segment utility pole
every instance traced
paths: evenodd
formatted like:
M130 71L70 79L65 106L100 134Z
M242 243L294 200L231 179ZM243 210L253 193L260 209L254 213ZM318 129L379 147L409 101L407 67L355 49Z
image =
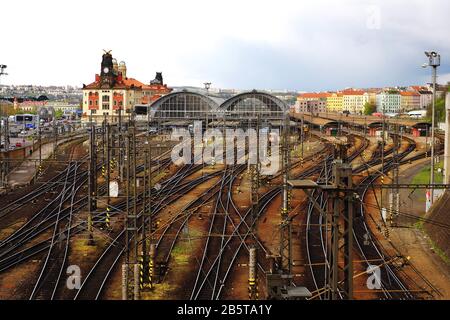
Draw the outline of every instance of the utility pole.
M301 123L301 165L303 165L304 155L304 136L305 138L304 131L304 115L302 112Z
M111 128L109 122L108 122L106 123L105 124L105 136L106 140L104 140L104 145L106 145L106 157L105 161L106 169L106 177L107 199L106 214L105 219L105 226L108 230L110 227L110 203L111 199L110 198L111 194L110 193L111 171ZM106 117L105 120L106 122Z
M88 244L92 245L94 244L93 229L93 212L97 209L96 200L96 194L95 190L96 190L95 184L96 178L96 168L95 145L95 124L91 121L90 131L89 148L89 153L88 176L88 231L89 237ZM91 120L92 118L92 109L91 111Z
M338 299L340 291L345 299L353 299L353 259L352 255L353 243L353 200L352 167L347 161L347 145L338 144L333 170L334 182L333 190L331 190L331 198L329 203L332 205L331 211L331 231L329 257L330 267L328 271L327 294L327 298L331 300ZM344 244L343 246L344 252L344 264L343 269L344 273L343 284L342 288L339 288L339 250L340 246L339 241L341 237L340 232L340 216L344 220L342 236Z
M136 172L137 166L137 160L136 137L136 125L134 116L133 112L132 127L132 143L133 153L132 157L133 161L132 163L133 181L133 220L134 234L133 238L134 252L134 289L133 294L134 300L139 300L140 296L140 279L139 275L138 252L138 227L137 218L138 214L137 207L137 199L138 195L137 190L137 176Z
M4 133L4 158L0 163L0 187L7 187L8 162L6 158L7 153L9 150L9 138L8 119L8 115L9 114L5 113L5 117L4 124L3 124L5 132ZM8 65L0 64L0 79L1 81L1 76L9 75L5 71ZM1 123L2 119L2 115L0 113L0 145L2 140L1 138L2 134L1 133L2 127Z
M326 226L330 225L331 234L327 242L327 258L330 266L326 268L325 298L331 300L335 300L341 297L344 299L353 299L353 239L354 235L353 230L353 217L354 193L352 179L352 167L347 161L347 145L337 144L333 169L334 182L331 184L326 183L319 184L311 180L289 180L288 183L292 188L304 190L309 199L320 213L325 216L331 215L331 219L327 218ZM328 210L323 210L312 194L312 189L318 189L324 192L328 195ZM340 248L343 248L343 266L339 265L340 252ZM339 269L343 269L343 279L340 279ZM343 225L339 220L343 220Z
M394 123L393 146L393 159L392 182L393 184L398 185L399 183L399 161L398 157L401 141L399 136L398 123ZM390 192L390 203L389 218L389 222L390 226L395 226L395 222L394 219L396 215L399 211L399 188L393 188Z
M450 129L450 87L447 93L446 92L445 103L445 120L446 126L445 135L444 156L444 183L449 184L450 184Z
M291 222L289 215L291 198L290 189L288 186L290 162L290 147L289 143L290 135L290 121L287 113L284 120L283 141L282 157L283 175L283 192L281 213L280 236L280 246L281 268L284 274L291 275L292 257L291 253L292 249L291 244L291 239L292 233Z
M143 225L144 229L148 230L145 235L145 239L149 238L148 243L149 241L148 263L147 272L147 276L149 287L152 288L154 281L155 262L156 250L156 245L153 238L154 226L154 222L152 216L152 190L153 186L152 179L152 154L151 139L149 142L149 153L148 151L149 156L148 163L149 161L148 170L148 208L146 213L148 220L147 225ZM146 235L148 231L149 236Z
M43 169L42 166L42 141L41 136L42 132L41 131L41 127L39 123L38 131L38 135L39 153L39 174L41 174Z
M434 185L434 177L435 157L434 152L435 154L435 113L436 87L437 67L440 66L440 55L434 51L429 52L426 50L425 54L429 59L428 64L424 64L423 67L427 67L428 66L432 67L432 84L433 88L432 103L432 116L431 139L431 164L430 181L430 185ZM429 192L430 194L430 206L434 203L434 188L430 188Z
M123 181L124 169L124 165L122 145L122 108L123 107L119 106L118 113L118 147L119 151L118 158L119 166L118 164L119 173L119 177L120 181Z
M258 298L257 285L256 256L255 231L256 222L259 212L259 193L260 179L259 174L260 176L259 141L260 113L258 113L256 125L256 164L250 164L251 190L251 204L252 208L251 212L252 218L251 230L252 236L252 243L250 247L249 264L249 300L255 300ZM249 149L252 149L251 145L249 145Z
M126 156L127 168L126 173L127 197L125 231L125 240L126 254L125 267L123 267L123 281L122 286L123 300L133 299L135 300L139 300L140 292L140 278L139 273L140 269L138 261L138 237L137 212L137 191L136 168L136 140L134 119L129 119L130 125L128 127L126 149ZM133 197L132 207L130 207L130 196Z
M6 169L5 167L7 162L6 159L7 152L8 150L6 148L6 141L7 137L5 133L5 135L3 144L4 150L3 157L1 158L0 159L1 160L0 165L0 187L6 187ZM2 126L3 119L0 115L0 146L2 143L2 133L3 127L7 126L6 125ZM6 124L6 119L5 122Z
M148 214L148 202L150 202L148 196L148 185L150 184L150 180L148 180L149 160L149 140L148 127L147 129L147 134L145 144L146 146L144 152L144 163L143 186L143 210L141 220L141 247L142 245L141 255L142 259L141 260L142 265L140 266L142 271L141 275L140 284L141 288L143 288L144 282L148 284L149 276L149 267L148 269L149 262L147 248L148 241L147 236L147 227L146 220L149 219ZM150 165L151 167L151 160Z
M58 126L56 120L56 115L54 112L53 117L53 133L54 137L53 150L53 158L56 159L57 157L56 153L57 151L57 146Z
M383 101L382 110L382 115L383 119L382 124L382 136L381 155L381 182L383 185L384 181L384 158L385 138L385 131L386 123L385 108L385 104ZM383 189L381 189L380 192L380 199L381 207L384 208L383 197Z
M125 229L125 263L122 268L123 275L122 284L122 300L129 300L130 280L130 231L132 231L129 226L130 222L130 207L129 203L130 193L130 165L129 167L130 159L130 153L129 149L130 145L129 131L126 136L127 138L127 143L125 144L126 150L127 161L126 180L126 206ZM119 152L120 155L120 149Z

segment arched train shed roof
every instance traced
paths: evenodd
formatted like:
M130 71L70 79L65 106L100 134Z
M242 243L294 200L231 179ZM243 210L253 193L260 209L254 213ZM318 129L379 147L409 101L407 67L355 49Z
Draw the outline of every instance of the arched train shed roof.
M203 115L216 111L219 107L218 99L214 99L206 95L197 92L182 90L184 91L176 91L161 97L153 102L151 106L153 117L157 118L184 119L199 119L205 117Z
M220 112L225 113L226 117L253 118L255 118L258 114L265 118L278 119L282 119L288 109L287 105L280 99L268 93L260 91L255 90L238 94L228 99L220 105Z

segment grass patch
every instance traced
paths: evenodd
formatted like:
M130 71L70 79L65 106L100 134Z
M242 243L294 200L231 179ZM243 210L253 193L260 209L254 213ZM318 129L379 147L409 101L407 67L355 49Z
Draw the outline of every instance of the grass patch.
M437 255L448 265L450 265L450 260L449 258L443 250L441 249L429 238L429 242L432 248Z
M189 258L191 257L192 249L192 245L191 241L195 241L195 239L199 239L201 235L200 231L193 229L189 227L188 231L189 235L181 233L179 238L177 242L172 251L171 256L174 261L177 265L185 265L189 263Z
M414 176L411 182L413 184L426 184L430 183L431 166L427 165L419 172ZM444 183L443 182L443 176L440 172L435 171L435 183L440 184ZM426 198L425 191L421 190L421 192L419 189L418 196L418 201L426 202ZM435 170L439 168L443 168L443 161L442 161L435 165Z
M144 300L158 300L171 299L171 295L178 287L165 282L157 284L154 284L153 288L149 291L142 291L141 294L141 299Z
M419 221L415 223L414 222L413 227L416 229L420 231L424 231L424 225L423 221Z
M430 182L431 165L428 165L422 169L418 174L416 174L412 180L413 185L414 184L426 184ZM435 172L435 183L439 183L439 184L443 183L443 176L441 173ZM443 166L443 161L442 161L435 165L435 170L438 168L442 168Z

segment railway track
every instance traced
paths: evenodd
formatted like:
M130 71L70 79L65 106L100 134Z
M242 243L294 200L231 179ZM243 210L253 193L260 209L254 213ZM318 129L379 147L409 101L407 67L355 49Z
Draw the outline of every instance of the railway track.
M73 205L75 197L81 187L81 184L77 186L76 180L77 170L78 167L76 162L69 163L69 168L73 166L75 167L73 174L74 178L71 184L67 182L69 176L66 176L66 182L63 188L61 200L59 206L58 211L55 217L56 220L53 229L52 239L42 268L29 299L48 299L53 300L54 298L63 273L65 269L69 249L70 239L70 233L73 214ZM69 210L67 222L61 221L61 210L64 203L65 194L69 195ZM61 229L66 229L68 232L57 232ZM61 246L58 251L55 246Z
M108 246L104 250L101 255L90 269L83 281L80 289L74 294L73 299L88 300L99 299L103 292L105 286L115 267L116 268L125 251L125 231L121 231L116 235ZM186 193L216 174L208 175L199 178L182 184L182 180L191 174L201 169L201 166L195 165L189 165L182 168L166 182L161 184L161 190L154 190L154 194L152 209L152 219L156 219L161 211L169 204L180 198ZM141 209L137 217L140 219L143 211ZM138 231L142 230L140 226Z
M281 187L274 187L261 196L256 220L251 217L251 208L242 212L233 199L233 186L238 176L245 170L245 166L229 166L222 172L214 172L192 179L187 179L202 168L198 165L187 165L182 167L171 177L160 183L161 188L152 190L152 219L156 219L165 208L208 180L220 177L219 181L195 199L187 204L168 221L166 225L157 232L157 261L162 265L168 265L174 248L186 224L202 205L213 203L209 224L193 287L189 299L220 299L227 288L227 283L239 257L249 252L250 244L258 246L258 273L263 277L267 269L266 260L267 250L255 234L254 229L258 217L262 216L267 207L281 192ZM69 238L86 230L86 221L74 223L74 216L87 205L87 197L80 196L80 190L87 180L87 175L80 170L82 162L72 161L67 168L52 179L49 184L40 186L32 193L1 208L0 216L10 214L21 208L23 201L35 199L52 191L58 193L47 205L16 231L0 243L0 272L7 270L39 254L45 258L29 299L52 299L64 297L61 288L61 280L70 250ZM124 231L110 234L111 240L88 270L80 289L69 294L70 298L83 300L101 298L111 276L123 257L126 245ZM370 249L364 245L364 235L371 232L365 222L364 208L362 202L355 228L356 249L367 264L376 258L386 264L386 274L383 280L383 298L410 299L415 297L397 274L402 271L389 265L390 257L384 255L379 243L372 236ZM322 227L326 218L315 212L310 204L307 212L306 235L306 247L312 280L317 291L324 287L327 265L327 236ZM316 175L321 182L331 176L332 156L324 155L323 161L301 173L295 178L304 178ZM363 201L371 183L377 179L377 173L372 173L360 183L359 194ZM380 163L381 152L379 148L369 161L356 168L354 172L361 172ZM419 159L422 154L403 160L415 147L411 138L405 151L398 155L401 164ZM348 157L349 161L355 160L370 143L367 139L360 137L359 146ZM133 197L114 205L111 216L122 215L127 203L134 202ZM138 219L142 219L143 205L143 193L139 193L136 198L139 208ZM314 196L324 209L327 205L327 199L319 192L313 192ZM151 163L166 168L170 165L170 159ZM394 160L385 161L385 171L391 170ZM392 150L383 151L385 156L390 155ZM299 165L299 161L291 165L291 169ZM137 168L138 173L144 169L142 165ZM100 193L104 192L106 186L101 186ZM51 236L43 237L50 232ZM322 152L329 150L327 146Z
M358 189L360 202L354 221L354 229L355 245L357 253L365 267L376 265L381 265L385 271L381 283L381 288L377 293L380 299L413 299L416 297L408 287L416 287L415 283L409 283L409 286L404 283L404 279L412 280L400 269L394 266L392 262L395 258L386 255L384 250L377 238L373 236L366 222L364 207L364 199L368 190L373 182L380 177L383 173L376 171L375 173L371 173L360 182ZM326 283L327 269L331 267L327 258L328 254L327 249L328 237L322 226L327 224L327 218L320 214L315 213L313 206L310 204L307 211L306 234L306 249L309 267L312 278L312 283L315 288L316 297L322 298L323 293L326 292ZM415 142L411 139L407 137L403 137L407 143L406 149L397 155L398 159L394 162L393 157L385 159L384 173L391 170L397 161L401 164L410 162L424 157L425 153L417 155L406 160L404 158L412 152L416 147ZM355 168L353 172L361 172L381 163L380 157L382 153L379 147L373 154L371 159L362 165ZM319 191L315 191L311 194L324 210L327 205L327 200ZM384 151L384 156L392 154L393 150L390 148ZM322 171L321 178L323 179L324 173ZM397 276L402 272L402 277ZM342 298L340 291L338 294Z
M328 260L328 238L327 233L323 226L328 224L326 216L314 209L314 202L318 204L322 211L326 211L328 200L323 193L318 190L312 190L311 195L315 201L309 201L307 209L305 228L305 251L310 273L311 286L315 288L315 292L319 299L323 298L321 293L325 292L327 280L327 271L330 267L330 263ZM321 170L317 180L319 183L328 184L331 176L333 157L329 156L325 160L326 165ZM361 141L360 146L354 149L347 159L350 162L357 158L368 147L369 142L366 138L357 136Z

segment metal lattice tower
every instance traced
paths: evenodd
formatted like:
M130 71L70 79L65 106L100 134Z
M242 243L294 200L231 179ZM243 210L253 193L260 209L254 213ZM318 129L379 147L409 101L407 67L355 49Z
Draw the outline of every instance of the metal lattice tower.
M126 260L122 270L123 274L122 293L123 300L133 299L138 301L140 293L140 286L138 244L138 226L137 219L138 215L137 208L137 190L136 167L136 139L134 122L132 120L126 134L127 143L126 144L126 180L127 204L126 211L125 234L125 240ZM133 200L130 205L130 200L131 196Z
M330 244L330 249L328 253L328 260L330 264L327 276L327 290L326 298L330 300L337 300L341 294L344 299L353 299L353 259L352 255L353 241L353 205L354 201L351 165L346 162L346 154L347 146L338 144L337 147L338 158L334 162L333 172L334 180L334 186L331 191L331 197L329 203L331 206L328 211L331 213L330 225L331 229ZM340 241L343 240L343 253L344 259L342 269L339 267L340 247ZM343 271L343 279L340 281L340 274L341 270Z
M280 236L280 246L281 268L284 273L291 274L292 259L291 250L292 252L291 239L292 234L291 222L289 215L291 200L291 192L287 182L289 179L290 157L290 146L289 142L290 136L290 123L289 118L286 114L285 119L283 135L282 156L283 182L283 193L281 213Z
M392 178L392 182L395 186L399 184L399 160L398 156L399 154L399 150L401 146L401 140L399 134L399 130L398 124L394 124L393 145L393 161ZM393 188L390 192L390 197L389 220L389 224L394 227L396 223L395 220L396 213L400 212L399 211L399 188Z
M260 118L258 114L256 128L256 163L250 165L251 192L252 220L252 225L251 229L252 235L252 242L250 248L251 248L249 260L249 299L254 300L258 299L257 284L256 259L255 228L256 222L259 212L259 194L260 180L260 176L259 141ZM249 141L249 152L250 154L251 145L250 138Z

